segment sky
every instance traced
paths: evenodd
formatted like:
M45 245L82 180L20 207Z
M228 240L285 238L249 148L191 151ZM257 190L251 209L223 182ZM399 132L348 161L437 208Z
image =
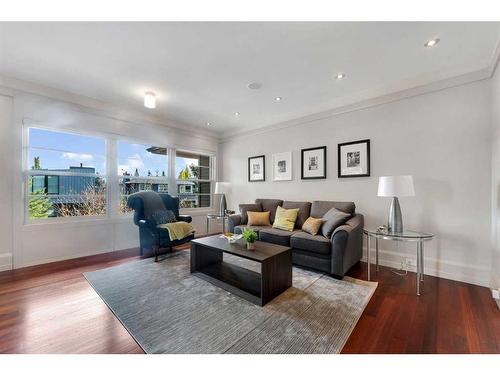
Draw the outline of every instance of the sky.
M71 166L79 166L81 162L84 167L94 167L99 174L105 175L105 140L100 138L30 128L29 133L29 168L31 169L34 163L34 157L39 156L42 169L67 169ZM117 147L118 151L118 174L122 174L126 171L133 175L137 167L140 176L146 176L150 169L152 176L161 175L164 170L166 175L168 168L167 155L157 155L146 151L151 145L134 144L122 141L118 141ZM176 177L189 164L197 165L199 160L177 157L175 169Z

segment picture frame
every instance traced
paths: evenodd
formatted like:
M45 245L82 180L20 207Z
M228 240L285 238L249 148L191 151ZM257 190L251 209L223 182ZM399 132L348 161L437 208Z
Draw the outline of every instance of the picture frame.
M248 182L254 182L265 181L265 155L258 156L248 157Z
M282 153L276 153L272 155L273 177L273 181L288 181L292 180L292 173L293 169L292 160L292 152L284 152Z
M370 140L367 139L362 140L338 144L338 178L365 177L370 177Z
M308 179L326 179L327 163L327 146L322 146L318 147L303 149L301 151L301 179L305 180Z

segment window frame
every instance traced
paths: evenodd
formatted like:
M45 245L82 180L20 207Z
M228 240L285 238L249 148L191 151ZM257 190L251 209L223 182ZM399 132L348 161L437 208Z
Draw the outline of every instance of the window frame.
M175 148L175 159L177 156L177 152L181 152L204 156L209 157L209 166L207 167L201 166L201 168L209 168L209 179L187 179L182 181L203 182L210 182L210 193L198 194L196 195L206 195L210 196L210 206L206 207L197 207L181 208L182 213L193 213L206 212L213 211L214 207L214 190L216 171L216 155L213 153L196 150L192 149L180 148ZM178 193L178 182L179 180L176 175L174 175L175 183L175 191L174 195L179 197L179 200L182 195L194 195L192 194L182 194ZM175 161L174 163L174 171L175 169Z
M177 189L177 180L175 174L175 162L177 151L210 156L210 180L192 180L195 181L210 182L210 207L186 208L180 208L180 214L193 215L202 215L213 212L215 206L214 197L214 191L217 172L217 155L216 151L194 149L163 142L155 142L150 139L138 137L132 137L120 134L68 127L52 126L24 118L22 128L22 182L20 190L24 207L23 224L26 229L46 225L80 223L115 222L123 222L134 216L132 212L123 213L119 211L119 201L120 197L119 180L122 176L118 175L118 142L121 141L138 144L153 144L157 147L165 147L167 151L167 160L166 177L151 176L150 179L159 179L168 183L168 193L173 196L179 196ZM105 173L97 175L106 180L106 213L102 215L94 215L63 217L54 217L34 219L29 218L29 202L28 177L35 174L46 175L43 171L35 172L29 168L29 152L30 148L29 133L29 128L34 128L48 131L100 138L105 142ZM50 175L64 175L68 172L57 172ZM79 173L68 173L73 176ZM89 177L88 173L82 175Z
M123 195L120 190L120 179L124 178L124 176L119 174L118 169L120 159L118 147L119 142L125 142L131 144L135 144L143 146L147 145L151 146L153 142L150 142L134 138L120 136L115 138L115 148L114 157L116 161L116 167L113 176L114 180L116 177L117 195L114 210L116 217L129 217L133 215L132 212L121 212L119 209L119 202ZM151 147L160 147L166 149L166 170L165 168L166 175L165 177L161 176L139 176L139 178L156 182L159 184L167 184L169 194L171 191L171 185L170 166L171 160L170 151L173 147L162 144L158 144L158 142L154 142L155 146Z
M60 223L76 221L88 221L108 219L110 217L109 206L110 191L109 190L108 159L107 154L109 141L106 135L103 133L90 132L64 128L43 126L36 123L23 124L23 128L22 183L22 188L24 211L24 225L37 225L53 223ZM28 188L28 181L31 176L45 176L45 181L48 182L48 176L67 176L98 177L104 179L106 183L105 197L106 203L106 213L101 215L88 215L61 217L52 217L32 219L29 214L29 200L31 193ZM101 174L93 173L94 174L73 172L34 170L29 168L29 153L31 148L29 140L29 133L30 129L37 129L51 132L71 134L73 135L91 137L100 139L104 141L104 155L95 154L95 156L102 157L105 162L105 173ZM52 150L50 151L66 152L62 150Z

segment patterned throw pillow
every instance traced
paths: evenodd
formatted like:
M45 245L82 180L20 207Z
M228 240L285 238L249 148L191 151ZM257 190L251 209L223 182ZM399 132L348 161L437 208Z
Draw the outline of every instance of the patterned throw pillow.
M170 210L157 210L159 211L155 211L152 215L152 220L154 221L155 225L167 224L168 223L177 222L177 220L174 213Z
M304 223L302 227L302 230L312 235L317 235L323 223L323 219L319 218L317 218L309 217Z
M285 209L278 205L276 212L275 221L274 219L273 228L280 229L288 231L293 231L299 210L299 208L289 209Z

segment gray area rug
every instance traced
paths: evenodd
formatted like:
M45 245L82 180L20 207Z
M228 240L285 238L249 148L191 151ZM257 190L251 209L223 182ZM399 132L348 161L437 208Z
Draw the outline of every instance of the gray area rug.
M293 286L263 307L257 306L190 274L189 266L190 256L189 250L168 255L162 262L154 263L150 258L84 274L89 282L146 353L339 353L344 345L376 288L377 283L347 278L337 280L326 275L294 267L293 272ZM224 261L236 263L251 269L257 269L258 265L250 261L224 254Z

